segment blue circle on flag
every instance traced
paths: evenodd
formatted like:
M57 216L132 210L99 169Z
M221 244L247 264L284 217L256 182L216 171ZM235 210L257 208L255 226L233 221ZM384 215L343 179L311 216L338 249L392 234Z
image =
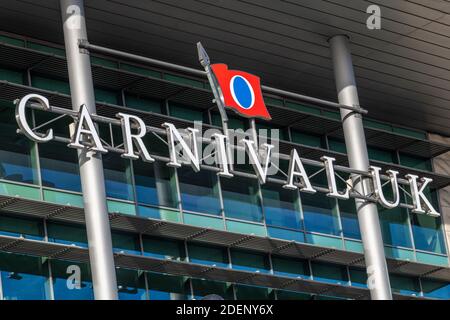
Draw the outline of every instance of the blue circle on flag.
M239 75L236 75L231 79L230 86L232 96L234 100L238 103L241 108L248 109L253 106L255 98L253 89L247 79Z

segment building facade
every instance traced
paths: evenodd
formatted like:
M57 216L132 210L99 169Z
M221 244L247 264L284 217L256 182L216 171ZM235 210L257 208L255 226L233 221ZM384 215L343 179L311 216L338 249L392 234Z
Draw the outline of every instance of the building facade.
M227 299L369 299L361 238L354 201L333 199L322 193L311 194L284 189L270 182L261 185L257 179L236 176L231 179L218 177L214 171L202 170L196 174L188 165L173 169L159 159L153 163L123 158L118 153L103 154L104 175L118 289L119 299L200 299L207 294L217 294ZM0 34L0 101L1 105L0 168L0 299L94 299L91 276L77 151L58 141L36 143L17 132L14 101L30 93L37 93L49 98L51 105L72 110L66 55L63 43L16 32L5 25ZM370 111L363 121L371 164L434 179L427 193L441 217L413 213L407 208L378 209L391 287L395 299L450 299L449 230L444 221L450 221L448 187L450 180L448 161L449 141L443 134L419 129L413 124L382 121L372 117ZM111 117L121 112L139 115L147 125L159 127L165 122L175 123L180 129L192 126L194 121L202 121L205 128L221 128L219 112L211 102L212 96L207 79L120 58L90 53L98 116ZM304 159L319 160L322 155L334 156L338 165L348 166L347 154L339 111L286 97L266 94L264 99L273 121L256 121L257 129L278 129L280 154L296 148ZM35 126L51 126L56 134L68 136L72 118L29 109L28 119ZM110 145L123 145L122 131L105 124L99 124L99 133ZM145 140L157 157L170 157L167 146L158 135L146 135ZM249 120L230 113L229 128L246 130L250 128ZM320 172L310 179L315 186L327 187L325 173ZM408 202L408 190L401 190L402 202Z

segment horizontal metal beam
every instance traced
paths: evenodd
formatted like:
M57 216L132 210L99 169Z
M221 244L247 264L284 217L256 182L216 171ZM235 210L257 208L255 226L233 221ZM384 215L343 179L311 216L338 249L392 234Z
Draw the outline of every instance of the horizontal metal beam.
M79 46L80 48L107 55L120 57L124 59L157 66L188 74L192 76L196 76L206 78L206 73L205 71L176 64L171 63L156 59L149 58L138 55L125 52L92 44L86 41L80 41ZM280 96L299 100L308 103L330 108L351 110L351 111L363 114L367 114L369 112L359 106L350 106L344 105L330 101L316 98L304 95L267 86L262 85L261 88L263 92Z

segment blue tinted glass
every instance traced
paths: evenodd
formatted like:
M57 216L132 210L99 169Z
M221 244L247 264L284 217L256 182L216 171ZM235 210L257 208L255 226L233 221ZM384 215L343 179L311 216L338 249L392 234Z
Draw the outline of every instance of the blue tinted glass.
M312 269L313 279L317 281L333 283L341 284L345 285L348 281L347 269L343 266L331 265L320 263L313 262L311 265Z
M297 203L297 192L283 189L279 185L275 186L271 185L264 185L262 188L263 201L264 209L264 213L267 225L280 226L295 229L302 229L300 213Z
M436 218L422 214L418 214L410 213L412 222L412 226L414 241L416 249L426 251L445 254L446 253L444 239L441 227L441 220L438 218Z
M87 265L64 261L52 260L51 265L53 284L53 288L55 300L94 300L93 287L90 274Z
M129 254L140 255L141 251L138 237L132 234L113 232L112 234L113 248L114 252L121 252Z
M183 210L206 213L217 215L221 215L220 203L218 193L217 176L211 171L203 170L197 173L190 168L183 167L177 170L180 188L182 204Z
M335 200L329 198L322 194L317 193L312 195L310 194L301 193L301 197L303 212L305 227L307 231L336 235L340 235L339 223L337 218Z
M418 295L420 292L420 286L419 282L417 278L412 278L404 276L395 275L389 274L390 279L390 283L393 291L394 292L407 295Z
M350 277L351 283L351 285L357 287L366 288L367 286L367 275L366 270L353 268L349 268Z
M10 236L14 236L18 237L21 236L28 239L41 240L44 238L44 231L42 221L32 219L20 218L13 217L2 215L0 218L0 234Z
M53 242L60 243L68 245L76 245L82 247L87 247L87 238L86 231L83 227L52 223L48 223L47 225L48 241Z
M39 150L41 171L42 183L44 186L72 191L81 192L81 183L79 173L79 168L76 150L68 148L65 144L54 142L49 142L44 144L39 144Z
M224 201L225 214L227 217L252 221L257 222L261 222L263 218L262 213L260 199L258 195L258 184L253 180L234 176L232 179L222 178L220 179Z
M173 240L150 237L143 237L143 243L144 255L162 259L169 258L179 260L184 260L185 256L185 252L183 243L179 241Z
M424 294L424 296L433 298L442 299L450 299L450 283L431 280L421 278L422 285L422 289Z
M228 267L228 262L227 253L226 249L206 246L202 246L189 244L188 247L188 254L190 262L209 265L215 265L219 267Z
M48 266L39 258L3 253L0 256L0 265L3 294L5 300L40 300L49 299L48 274Z
M361 237L358 220L356 212L355 201L352 199L343 201L339 200L338 202L343 232L344 237L348 238L357 239L361 239Z
M130 160L122 158L117 154L110 153L103 155L103 160L105 181L106 193L108 197L120 199L125 200L133 200L133 189L131 181L131 171L129 162Z
M380 214L380 220L383 238L384 243L395 246L412 247L412 242L411 240L409 227L407 219L408 219L407 210L400 208L388 209L378 206L379 216Z
M150 205L157 205L169 207L177 207L176 187L173 187L172 179L172 169L169 168L164 164L158 161L152 164L141 161L136 161L133 163L137 202Z
M32 143L29 139L16 133L17 127L14 114L14 105L11 103L5 103L4 101L0 101L1 110L0 115L0 178L3 179L28 183L38 183L37 178L37 173L34 167L30 154Z
M267 227L267 230L270 237L292 241L301 242L305 242L304 233L299 231L295 231L287 229L278 228L272 227Z
M133 270L117 269L116 272L117 276L118 292L119 300L147 300L146 294L145 283L144 279L143 274Z
M232 268L235 269L249 271L258 271L262 273L266 273L270 272L270 268L269 263L267 256L261 254L257 254L236 250L231 250L231 256Z
M291 277L295 277L308 278L310 275L308 261L304 260L298 260L290 258L272 257L272 261L274 273L278 275Z

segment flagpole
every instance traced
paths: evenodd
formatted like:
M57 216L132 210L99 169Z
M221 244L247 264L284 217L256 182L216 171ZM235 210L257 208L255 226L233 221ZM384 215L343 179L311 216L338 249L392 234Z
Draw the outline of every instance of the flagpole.
M227 151L228 161L231 172L234 169L233 158L231 150L231 137L229 132L228 123L228 118L223 101L220 91L213 74L211 69L209 56L200 41L199 43L198 41L197 46L198 55L200 64L203 66L210 84L214 97L214 101L218 108L221 119L222 124L223 134L227 137L227 141L226 145Z
M257 129L256 125L255 118L250 118L250 123L251 137L254 142L254 145L257 152L259 149L258 140Z

